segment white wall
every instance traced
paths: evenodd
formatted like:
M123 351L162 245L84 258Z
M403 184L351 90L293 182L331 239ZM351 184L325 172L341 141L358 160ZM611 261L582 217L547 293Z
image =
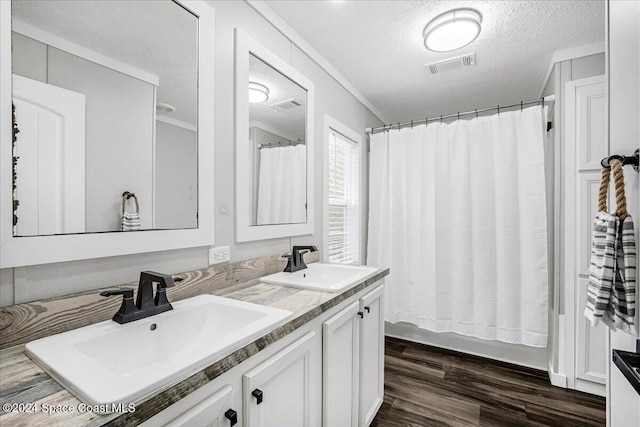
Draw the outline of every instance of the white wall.
M611 153L629 155L640 146L640 2L630 1L610 0L608 13L609 69L609 139ZM607 395L607 425L613 427L640 427L640 397L630 385L614 364L610 361ZM624 166L625 188L629 214L635 219L636 247L639 247L640 226L640 176L629 166ZM623 332L611 332L610 337L610 349L618 349L635 352L635 337ZM636 303L636 326L640 312ZM636 301L638 301L638 292L640 286L636 283Z
M231 261L235 261L288 252L293 244L309 243L320 247L322 240L322 182L321 175L323 160L323 120L325 112L353 129L361 132L366 141L365 128L382 125L381 121L333 78L247 4L239 1L209 1L216 13L215 70L215 141L202 141L215 144L215 213L216 246L231 246ZM315 229L313 235L243 243L235 243L235 200L234 83L234 27L239 27L266 46L313 81L316 90L315 123L315 168L316 172L315 205ZM139 272L146 269L161 271L169 274L207 267L207 247L183 250L152 253L0 270L0 305L3 306L138 280Z

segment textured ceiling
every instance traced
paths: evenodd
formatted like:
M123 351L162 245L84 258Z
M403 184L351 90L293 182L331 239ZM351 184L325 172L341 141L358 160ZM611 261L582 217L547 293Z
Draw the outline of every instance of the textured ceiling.
M197 111L197 18L170 0L107 1L95 0L76 1L62 0L12 0L12 17L91 50L159 76L157 101L172 104L177 110L169 115L173 118L195 124Z
M605 5L603 0L465 1L456 0L448 1L342 1L266 0L273 9L325 58L392 123L529 100L537 98L554 51L561 50L604 41L605 19ZM475 42L454 52L438 53L425 50L421 34L429 20L441 13L457 7L472 7L483 15L482 32ZM477 53L477 65L432 75L425 64L473 52Z

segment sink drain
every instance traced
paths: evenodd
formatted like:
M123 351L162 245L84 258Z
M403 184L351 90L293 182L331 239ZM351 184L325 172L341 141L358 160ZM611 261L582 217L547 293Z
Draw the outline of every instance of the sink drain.
M158 325L154 323L150 325L150 330L152 331L156 330L157 326Z

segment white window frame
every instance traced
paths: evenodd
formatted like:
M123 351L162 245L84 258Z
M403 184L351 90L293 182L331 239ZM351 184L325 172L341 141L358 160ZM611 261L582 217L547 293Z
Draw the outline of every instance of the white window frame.
M321 258L323 262L329 262L329 186L328 182L329 166L329 138L331 131L339 134L355 143L357 147L359 164L358 195L359 204L358 208L359 220L359 230L358 249L359 257L356 264L364 264L364 235L365 231L363 214L364 210L365 192L363 175L365 171L363 140L362 135L325 113L324 117L323 172L323 230L321 254Z

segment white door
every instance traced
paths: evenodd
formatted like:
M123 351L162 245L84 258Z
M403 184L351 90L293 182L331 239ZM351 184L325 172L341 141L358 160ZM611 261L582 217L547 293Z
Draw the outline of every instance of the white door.
M237 425L237 414L230 407L232 404L232 387L228 385L217 392L203 400L173 420L166 424L166 427L230 427Z
M362 312L360 312L359 302L356 301L330 319L323 323L323 427L358 427L358 399L360 344L359 327Z
M597 76L566 83L566 106L567 122L566 133L567 155L574 155L573 166L566 168L568 195L574 194L575 206L567 212L568 235L566 252L572 259L571 268L567 267L567 286L573 287L573 296L568 295L567 301L573 301L573 319L574 340L573 356L566 361L572 365L567 368L569 388L604 396L606 392L606 371L609 354L607 347L606 327L602 324L592 327L584 315L590 260L592 224L597 212L597 204L601 170L600 160L609 155L606 131L605 76Z
M366 427L370 425L383 402L384 396L384 309L383 304L384 284L364 296L360 300L360 310L363 314L360 327L360 384L359 427Z
M15 147L15 153L18 157L16 168L16 185L15 198L19 203L16 213L18 220L14 233L19 236L46 235L69 233L80 233L85 231L85 95L17 75L13 75L13 100L17 126L19 130Z
M310 426L310 413L311 373L310 368L312 353L316 344L315 332L309 332L300 339L247 373L243 377L243 401L244 421L245 427L305 427Z

